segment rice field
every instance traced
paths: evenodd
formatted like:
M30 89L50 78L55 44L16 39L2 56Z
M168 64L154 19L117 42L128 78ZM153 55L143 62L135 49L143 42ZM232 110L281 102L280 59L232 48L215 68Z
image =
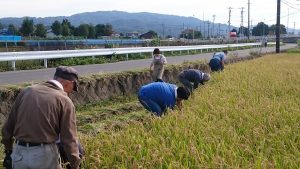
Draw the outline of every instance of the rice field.
M254 168L258 169L263 168L300 168L300 52L297 50L292 52L275 55L268 55L254 60L228 65L223 72L212 74L212 79L205 85L198 88L190 99L184 102L184 107L182 111L176 110L167 112L167 115L161 118L154 117L142 108L135 95L127 96L85 105L77 108L77 117L80 140L85 148L86 154L81 168L91 169L106 168L130 168L134 169L143 168L157 168L161 169L174 168ZM2 144L0 150L4 152ZM4 158L2 152L0 158Z
M299 53L270 55L253 60L226 66L224 72L213 74L211 81L197 89L191 99L184 102L184 108L181 112L177 110L168 112L163 118L154 118L141 108L133 109L130 113L140 115L138 120L133 120L129 117L121 127L100 129L95 132L80 132L80 139L86 150L86 155L83 164L83 168L216 168L299 168L300 164L300 59ZM130 102L138 105L136 99L132 98ZM80 114L88 109L82 109L78 112L80 121ZM147 120L141 120L144 116ZM90 129L93 131L98 127ZM95 122L89 125L98 124ZM94 104L93 108L98 107Z

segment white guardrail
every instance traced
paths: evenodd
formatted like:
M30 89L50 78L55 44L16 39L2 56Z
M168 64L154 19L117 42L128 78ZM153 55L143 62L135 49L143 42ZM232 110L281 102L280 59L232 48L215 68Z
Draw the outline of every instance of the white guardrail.
M261 45L261 43L245 43L241 44L233 44L211 45L207 45L185 46L169 46L147 47L122 48L93 49L71 50L67 50L45 51L37 51L15 52L0 52L0 61L12 61L12 69L15 70L16 61L25 60L31 60L44 59L44 67L47 68L47 59L64 58L78 57L91 56L98 56L111 55L126 54L126 59L128 59L128 54L137 53L152 53L155 48L159 48L161 52L170 51L181 51L200 50L201 54L203 50L209 51L213 49L232 48L236 48L248 46L257 47Z

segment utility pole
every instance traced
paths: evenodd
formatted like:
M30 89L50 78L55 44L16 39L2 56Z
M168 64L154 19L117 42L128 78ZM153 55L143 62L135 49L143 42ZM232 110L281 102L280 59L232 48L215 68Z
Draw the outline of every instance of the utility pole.
M250 0L248 0L248 39L250 39Z
M242 37L244 35L243 26L243 19L244 7L242 7L241 10L241 25L240 26L241 30L240 30L242 34L241 33Z
M204 38L206 34L205 31L205 26L204 15L204 11L203 13L203 21L202 19L203 26L203 30L202 28L203 32L203 36Z
M208 20L208 38L210 38L210 30L209 32L210 27L209 29L210 22Z
M281 4L281 0L277 0L277 14L276 21L277 19L276 24L276 53L280 53L280 14Z
M216 15L214 13L213 17L213 21L212 32L212 37L214 37L215 33L214 28L214 24Z
M289 20L289 7L288 9L288 13L287 22L287 26L286 31L287 29L287 34L290 34L288 32Z
M249 36L251 31L251 38L252 36L252 30L253 24L253 20L251 20L251 23L249 31Z
M182 38L184 38L184 31L185 27L183 22L183 29L182 34Z
M162 34L163 35L162 38L163 40L165 37L165 24L162 24L163 31Z
M220 22L218 25L218 35L220 38Z
M293 35L295 35L295 28L296 22L294 22L294 23Z
M229 14L228 27L228 36L229 38L229 33L231 30L230 31L231 21L231 10L234 8L230 7L228 8L229 10Z

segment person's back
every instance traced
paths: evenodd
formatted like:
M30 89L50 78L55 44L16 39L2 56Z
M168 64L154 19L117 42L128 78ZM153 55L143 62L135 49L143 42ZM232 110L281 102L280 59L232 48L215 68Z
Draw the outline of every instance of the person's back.
M202 74L204 73L199 70L195 69L187 69L189 70L185 70L180 73L180 75L181 73L183 77L191 82L201 82L202 80Z
M205 84L203 83L209 80L210 80L210 75L207 73L203 73L202 71L195 69L190 69L186 70L183 70L183 71L179 73L178 78L180 82L192 92L194 89L198 88L199 83L201 83L203 85Z
M182 107L182 100L187 100L190 95L189 91L186 89L182 87L177 87L176 85L163 82L154 82L149 84L148 84L141 87L138 93L138 98L140 102L145 108L153 113L157 116L162 116L166 109L169 108L173 109L176 104L180 110Z
M222 61L226 59L226 56L224 52L217 52L213 55L212 59L219 59L217 60Z
M176 86L172 84L162 82L154 82L141 87L140 92L141 94L146 95L152 100L153 100L157 103L162 107L174 107L176 101L175 92Z
M226 60L227 50L222 51L224 52L218 52L214 53L213 57L212 58L209 63L209 65L212 71L219 71L224 69L224 65L225 65L224 61Z
M58 138L57 131L59 131L60 124L58 122L60 121L59 117L63 116L64 109L74 109L74 105L63 90L59 90L59 88L52 84L48 83L43 83L29 87L23 91L20 95L20 99L15 103L19 105L18 110L18 116L16 116L16 120L19 122L15 124L14 131L15 137L23 141L36 143L39 142L47 143L51 143L55 142ZM62 106L67 106L65 108ZM31 131L34 130L34 132Z
M7 167L11 166L9 159L11 156L12 165L16 168L60 168L58 147L57 149L56 143L60 134L60 139L64 146L64 150L66 153L71 166L76 169L79 167L80 161L79 152L77 142L77 132L75 112L75 108L71 100L66 94L78 90L77 87L78 74L76 70L70 67L58 67L55 72L54 79L34 86L28 87L20 92L15 101L7 120L2 129L2 143L4 144L6 156L4 166ZM13 147L14 139L16 140Z

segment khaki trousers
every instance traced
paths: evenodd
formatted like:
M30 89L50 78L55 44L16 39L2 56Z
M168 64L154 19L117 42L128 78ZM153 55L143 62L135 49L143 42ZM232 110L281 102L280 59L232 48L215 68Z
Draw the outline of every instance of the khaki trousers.
M58 150L56 144L42 144L39 146L34 146L30 147L27 145L28 146L24 146L18 145L16 144L13 149L13 153L11 155L12 159L13 169L60 169L62 168L60 164L59 165L60 158Z

